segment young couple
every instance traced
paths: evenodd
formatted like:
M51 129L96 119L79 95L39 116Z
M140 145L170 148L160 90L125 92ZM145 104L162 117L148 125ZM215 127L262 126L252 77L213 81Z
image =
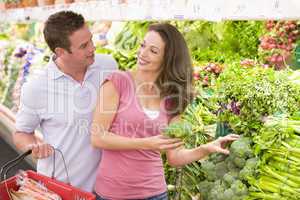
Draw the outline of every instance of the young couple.
M51 15L45 23L44 36L47 43L54 55L43 72L36 75L25 83L22 88L21 103L17 116L14 140L17 147L24 151L32 148L32 156L38 160L37 172L50 176L52 172L53 156L52 146L63 151L69 174L71 184L89 192L94 191L98 200L132 200L137 199L160 200L168 199L163 167L161 152L166 152L169 164L173 166L181 166L198 160L212 153L217 152L228 154L228 150L224 147L226 143L236 140L239 136L229 135L193 149L185 149L182 142L178 139L172 139L162 135L162 130L170 124L180 120L180 115L193 98L192 79L193 70L189 53L185 40L179 31L173 26L169 24L152 24L141 43L140 47L137 53L137 63L136 70L122 72L116 70L117 65L111 56L103 55L96 55L91 33L82 16L70 11L63 11ZM56 179L63 181L67 180L66 174L64 170L62 158L56 155ZM33 132L40 126L43 138L38 138Z

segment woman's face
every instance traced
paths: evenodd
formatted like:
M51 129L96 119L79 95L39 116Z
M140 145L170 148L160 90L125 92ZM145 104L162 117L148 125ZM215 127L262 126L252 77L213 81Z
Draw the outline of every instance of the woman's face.
M164 42L158 33L154 31L150 31L146 33L146 34L143 41L142 42L138 51L137 58L137 66L139 70L152 71L158 72L159 71L163 61L165 48L165 44Z

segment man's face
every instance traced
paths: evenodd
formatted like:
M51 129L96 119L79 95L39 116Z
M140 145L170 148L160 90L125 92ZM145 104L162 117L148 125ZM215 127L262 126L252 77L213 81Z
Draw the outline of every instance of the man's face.
M84 25L82 28L74 32L69 38L71 46L70 45L71 54L66 51L65 56L65 62L69 65L81 67L87 67L92 64L93 64L94 60L94 57L95 47L92 40L92 35L87 25Z

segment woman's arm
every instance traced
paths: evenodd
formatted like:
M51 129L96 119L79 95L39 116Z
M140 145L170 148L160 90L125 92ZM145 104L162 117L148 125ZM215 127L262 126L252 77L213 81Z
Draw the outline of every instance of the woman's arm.
M172 139L161 135L145 138L132 138L120 136L108 131L118 110L119 100L119 96L117 91L115 87L111 81L106 81L102 86L99 93L96 107L94 111L93 119L91 129L91 142L94 147L105 149L114 150L132 150L137 149L142 150L166 150L176 148L183 143L178 139Z
M224 137L221 137L216 140L211 142L192 149L186 149L182 146L178 148L169 150L167 151L167 155L168 161L171 166L177 167L182 166L201 159L207 156L212 153L216 153L217 152L225 154L229 154L229 152L225 147L225 145L229 142L231 142L236 140L240 137L237 135L231 134ZM181 119L177 116L171 120L171 123L177 122Z

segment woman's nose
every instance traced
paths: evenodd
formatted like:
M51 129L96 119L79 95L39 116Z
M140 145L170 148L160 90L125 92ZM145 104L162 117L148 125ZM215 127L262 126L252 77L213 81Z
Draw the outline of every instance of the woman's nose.
M148 54L146 49L140 49L140 53L139 53L141 57L145 57L143 58L147 57L147 53Z

